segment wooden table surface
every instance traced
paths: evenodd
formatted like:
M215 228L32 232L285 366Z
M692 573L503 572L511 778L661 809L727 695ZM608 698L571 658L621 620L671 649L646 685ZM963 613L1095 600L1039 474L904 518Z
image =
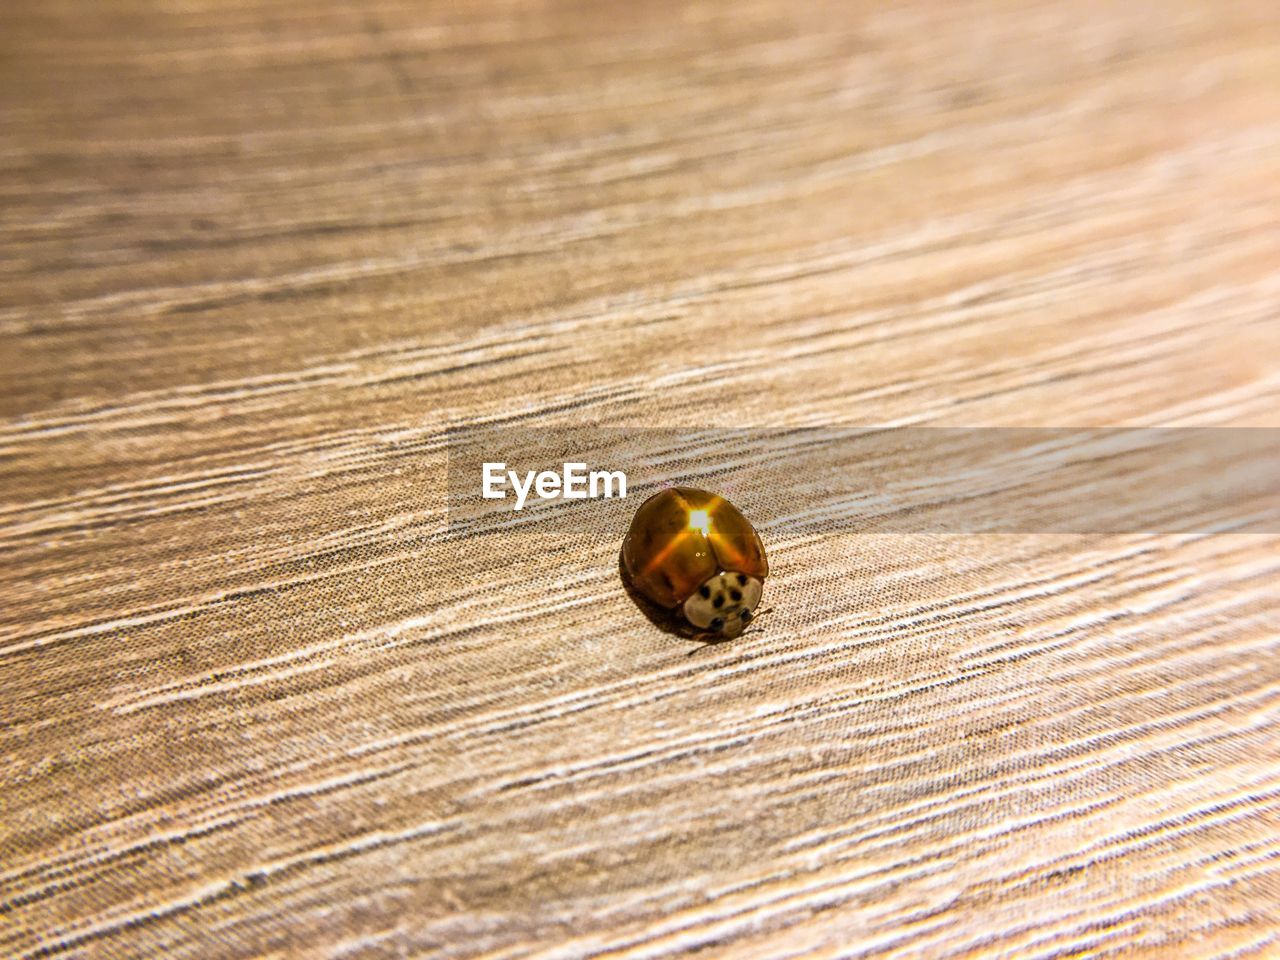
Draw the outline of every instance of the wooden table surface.
M547 3L286 0L12 0L0 7L0 955L13 957L658 958L693 950L706 957L1280 957L1280 536L1255 534L868 534L790 530L759 489L745 497L770 549L769 620L740 641L698 651L641 617L617 577L618 536L449 538L444 507L448 431L498 421L529 426L776 427L835 425L1280 427L1280 6L1259 2Z

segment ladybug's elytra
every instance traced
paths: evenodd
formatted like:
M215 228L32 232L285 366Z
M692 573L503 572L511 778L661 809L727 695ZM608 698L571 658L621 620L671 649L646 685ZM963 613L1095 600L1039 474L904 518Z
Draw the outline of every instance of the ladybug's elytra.
M753 617L760 602L768 566L763 544L753 527L733 504L714 494L690 487L674 487L662 491L643 502L633 519L623 545L623 564L634 587L658 606L681 613L693 627L736 638Z

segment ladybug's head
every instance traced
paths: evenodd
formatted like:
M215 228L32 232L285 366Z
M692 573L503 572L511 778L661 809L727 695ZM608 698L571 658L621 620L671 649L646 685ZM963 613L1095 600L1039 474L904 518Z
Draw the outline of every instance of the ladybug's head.
M762 596L762 584L760 580L739 572L721 572L706 580L683 604L683 615L693 626L731 638L740 635L753 616Z

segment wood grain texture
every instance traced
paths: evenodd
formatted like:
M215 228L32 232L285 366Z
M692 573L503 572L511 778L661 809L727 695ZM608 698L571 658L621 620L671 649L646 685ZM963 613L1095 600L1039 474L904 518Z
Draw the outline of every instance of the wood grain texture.
M841 424L1280 426L1280 12L1272 0L1211 2L685 4L18 0L0 6L0 749L0 955L15 957L664 958L692 949L707 957L1259 957L1280 955L1280 537L795 534L754 516L771 552L770 621L738 643L697 652L640 617L617 578L618 539L580 537L533 551L517 537L456 542L443 537L446 431L475 423L762 426Z

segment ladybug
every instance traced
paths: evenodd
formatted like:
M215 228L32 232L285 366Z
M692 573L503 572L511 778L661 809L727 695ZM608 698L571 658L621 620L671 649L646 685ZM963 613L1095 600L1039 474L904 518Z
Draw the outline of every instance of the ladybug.
M680 614L693 628L730 638L737 637L756 614L768 568L764 547L755 529L732 503L714 494L696 488L676 487L663 490L644 502L634 516L622 547L623 566L634 588L658 606Z

